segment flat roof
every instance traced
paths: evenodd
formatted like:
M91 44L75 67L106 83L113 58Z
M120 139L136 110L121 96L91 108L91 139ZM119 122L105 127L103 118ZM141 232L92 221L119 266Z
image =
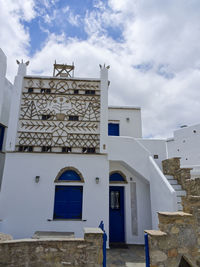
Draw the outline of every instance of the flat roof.
M141 107L135 106L108 106L108 109L118 109L133 110L141 110Z
M44 79L59 80L73 80L88 81L98 81L99 83L100 79L98 78L85 78L69 77L61 77L49 76L45 76L29 75L25 75L24 78L39 79Z

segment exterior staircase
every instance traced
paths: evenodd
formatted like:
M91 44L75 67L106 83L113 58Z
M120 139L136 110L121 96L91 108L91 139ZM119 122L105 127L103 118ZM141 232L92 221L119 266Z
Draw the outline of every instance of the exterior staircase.
M174 176L170 175L165 175L169 183L170 183L174 190L175 190L177 199L178 211L183 211L182 201L182 197L185 197L186 196L186 192L178 182L175 178L174 180Z
M172 267L179 266L200 267L200 188L200 178L191 179L190 174L190 168L180 168L180 158L171 158L163 161L163 172L171 185L175 189L177 196L177 201L179 205L179 209L183 208L183 211L173 212L158 212L159 224L159 230L144 231L148 234L148 240L150 251L150 266L155 266Z

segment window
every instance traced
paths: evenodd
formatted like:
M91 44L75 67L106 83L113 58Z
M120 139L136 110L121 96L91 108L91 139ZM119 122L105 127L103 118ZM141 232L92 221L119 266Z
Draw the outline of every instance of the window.
M0 151L2 151L3 147L4 136L5 132L5 127L2 125L0 125Z
M55 190L54 211L53 219L82 219L82 206L83 190L83 186L62 186L56 185Z
M159 157L159 156L155 154L154 157L154 159L158 159Z
M114 171L110 173L109 180L111 183L127 183L126 176L120 171Z
M18 149L19 152L32 152L33 150L33 146L19 146Z
M28 88L28 93L32 93L33 92L33 88Z
M47 120L51 118L51 115L42 115L42 120Z
M79 94L79 90L75 89L77 90L74 90L74 94Z
M51 152L51 146L42 146L42 150L40 151L45 152Z
M46 89L42 88L41 91L41 93L51 93L51 89L47 88L49 89Z
M71 147L62 147L62 153L66 153L71 152L72 148L71 150Z
M111 136L119 136L119 123L109 123L108 126L108 135Z
M79 119L79 117L77 116L69 116L69 121L78 121Z
M86 90L85 93L87 95L95 95L95 90Z
M83 176L82 175L76 168L72 167L67 167L62 169L61 169L56 177L54 182L84 182Z
M95 148L94 147L90 147L88 148L84 147L83 149L82 147L82 153L91 153L91 154L96 152Z

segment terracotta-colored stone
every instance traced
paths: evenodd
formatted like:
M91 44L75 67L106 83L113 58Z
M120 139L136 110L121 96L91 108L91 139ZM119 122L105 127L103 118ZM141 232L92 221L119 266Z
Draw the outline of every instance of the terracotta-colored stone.
M168 257L177 257L178 254L177 249L172 249L168 251Z

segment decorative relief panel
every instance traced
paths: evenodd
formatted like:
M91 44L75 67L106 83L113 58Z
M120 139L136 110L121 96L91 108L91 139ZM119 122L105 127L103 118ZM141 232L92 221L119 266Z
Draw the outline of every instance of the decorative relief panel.
M70 148L70 152L80 152L87 151L95 153L99 151L99 142L100 98L100 81L96 80L77 80L45 79L29 78L27 77L23 80L25 85L23 89L22 96L19 122L18 129L18 137L16 146L16 150L25 151L22 147L32 146L33 151L41 151L41 147L47 146L51 148L51 152L62 152L64 147Z

